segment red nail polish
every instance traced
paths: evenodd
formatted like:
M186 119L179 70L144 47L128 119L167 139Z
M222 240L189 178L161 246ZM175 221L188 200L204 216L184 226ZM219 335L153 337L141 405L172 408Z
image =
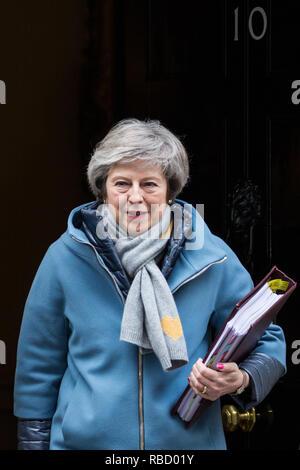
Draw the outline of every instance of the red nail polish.
M217 366L218 369L221 370L224 368L224 364L220 363L218 363Z
M190 378L188 378L189 383L190 382Z

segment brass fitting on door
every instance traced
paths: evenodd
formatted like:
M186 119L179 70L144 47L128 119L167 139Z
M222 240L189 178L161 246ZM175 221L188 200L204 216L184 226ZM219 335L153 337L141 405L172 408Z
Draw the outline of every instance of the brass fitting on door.
M256 422L256 415L255 408L250 408L249 410L241 412L233 405L224 405L222 409L222 418L224 430L227 432L231 432L235 431L239 428L244 432L251 432Z

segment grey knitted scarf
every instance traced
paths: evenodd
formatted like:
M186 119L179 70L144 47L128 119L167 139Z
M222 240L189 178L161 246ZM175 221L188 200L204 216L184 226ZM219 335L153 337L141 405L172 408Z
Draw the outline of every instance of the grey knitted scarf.
M97 234L99 238L109 236L113 241L122 264L132 281L125 303L121 325L120 340L135 344L140 347L142 354L154 352L158 358L164 370L169 371L184 365L188 362L187 348L179 315L174 299L167 282L156 263L163 257L163 252L168 242L173 226L171 207L167 205L159 222L144 233L129 235L116 221L107 204L101 204L96 212L103 217L97 225Z

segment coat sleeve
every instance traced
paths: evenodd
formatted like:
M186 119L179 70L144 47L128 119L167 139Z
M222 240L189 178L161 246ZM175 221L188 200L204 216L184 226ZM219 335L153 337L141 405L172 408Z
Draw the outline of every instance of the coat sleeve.
M36 420L51 419L55 411L60 383L66 368L68 332L66 319L64 315L64 295L58 277L55 260L55 244L52 244L46 253L38 269L25 304L18 344L14 391L14 413L18 418Z
M283 331L280 326L271 323L251 353L238 365L242 368L247 371L250 377L250 384L244 393L238 397L233 397L239 405L246 409L257 405L266 397L280 377L286 372L286 345ZM211 319L211 323L216 335L221 328L237 302L250 292L253 287L252 279L247 271L230 248L226 245L226 250L228 257L223 264L219 279L218 290L216 298L215 309Z

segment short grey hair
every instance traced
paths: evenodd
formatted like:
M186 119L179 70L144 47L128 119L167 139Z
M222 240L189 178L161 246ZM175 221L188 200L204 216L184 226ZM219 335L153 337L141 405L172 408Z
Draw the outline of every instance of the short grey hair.
M109 173L113 166L119 163L130 163L136 160L143 160L146 166L158 165L166 178L167 182L167 199L173 199L178 195L189 180L189 162L187 153L179 138L165 127L157 120L152 120L148 119L144 121L132 118L122 120L112 127L108 133L96 146L90 160L87 170L87 175L89 186L92 192L97 199L104 199L106 196L106 180Z

